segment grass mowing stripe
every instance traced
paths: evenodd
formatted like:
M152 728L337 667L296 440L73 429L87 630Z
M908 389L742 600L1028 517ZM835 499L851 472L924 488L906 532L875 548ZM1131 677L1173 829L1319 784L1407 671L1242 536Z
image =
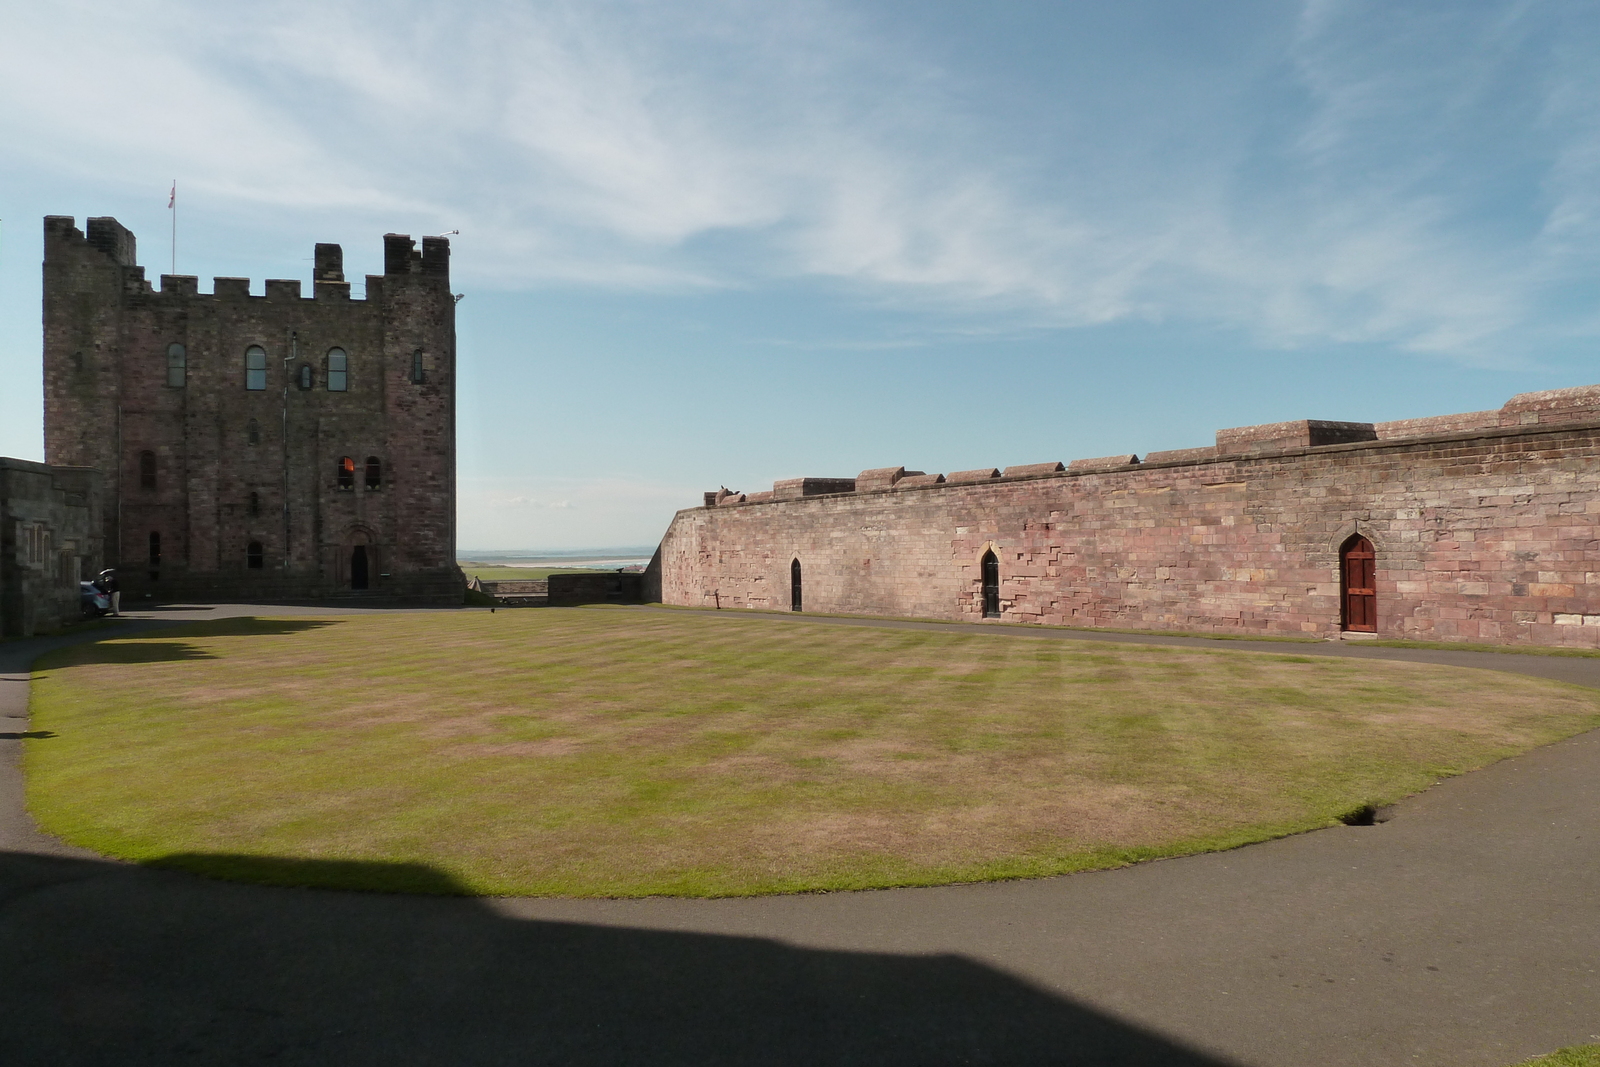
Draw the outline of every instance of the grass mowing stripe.
M48 831L112 856L266 877L267 860L374 860L426 866L469 892L617 896L668 893L718 895L923 884L1051 874L1223 847L1325 825L1362 804L1384 804L1453 774L1600 724L1600 692L1519 676L1406 663L1347 663L1279 654L1085 643L1054 647L967 634L795 626L695 614L549 609L529 612L227 620L66 649L41 661L34 688L34 727L56 735L24 743L30 808ZM342 885L362 868L302 863L296 876Z

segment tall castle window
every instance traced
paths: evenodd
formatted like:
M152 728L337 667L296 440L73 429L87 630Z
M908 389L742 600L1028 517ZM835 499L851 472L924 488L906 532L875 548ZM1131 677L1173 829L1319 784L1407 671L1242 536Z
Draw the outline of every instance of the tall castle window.
M355 463L352 457L345 456L338 461L337 472L337 485L340 490L353 490L355 482Z
M795 612L801 612L803 601L802 594L802 565L796 557L791 564L791 610Z
M251 419L248 424L247 433L247 440L249 445L258 445L260 442L260 428L258 423L255 419Z
M152 490L157 489L157 465L156 454L152 451L146 450L139 453L139 483L141 489Z
M265 349L258 345L251 345L245 352L246 389L252 391L260 391L265 390L267 377L266 368L267 355Z
M327 372L326 387L328 391L348 391L348 356L344 349L336 347L330 350L327 357Z
M258 541L252 541L247 544L246 557L248 569L263 569L264 561L264 552L262 543Z
M414 352L412 359L411 381L415 383L423 383L426 379L426 375L423 352L419 349Z
M183 387L186 383L186 350L184 345L177 343L173 343L168 346L167 353L167 386L176 388Z
M151 531L148 538L148 558L150 568L160 567L162 550L160 533L156 531Z
M249 494L248 507L248 512L251 517L259 516L260 512L260 496L258 492L253 491Z
M999 562L995 553L991 550L985 553L981 561L982 616L986 618L1000 618L1000 595Z
M314 381L314 376L312 367L308 364L302 364L298 371L298 387L303 391L308 391L313 387Z
M368 456L365 462L365 488L370 491L380 490L382 483L382 471L380 458L373 456Z

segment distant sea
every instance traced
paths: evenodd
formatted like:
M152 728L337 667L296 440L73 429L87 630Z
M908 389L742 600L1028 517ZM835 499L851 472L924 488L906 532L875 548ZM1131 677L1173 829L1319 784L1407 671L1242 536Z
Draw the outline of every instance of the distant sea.
M540 567L563 566L608 569L637 567L642 569L648 564L655 551L654 546L623 546L625 547L582 550L508 550L478 551L458 550L458 560L509 567Z

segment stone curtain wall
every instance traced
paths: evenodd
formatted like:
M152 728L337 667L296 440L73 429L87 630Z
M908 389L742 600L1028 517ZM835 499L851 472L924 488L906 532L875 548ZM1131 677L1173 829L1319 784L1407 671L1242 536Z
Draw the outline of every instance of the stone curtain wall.
M154 289L136 262L134 236L112 218L92 218L80 233L71 217L45 219L44 307L45 433L48 462L96 467L106 473L103 515L106 552L130 596L290 599L350 593L353 547L363 545L369 561L369 594L459 601L463 581L455 565L454 380L455 338L447 240L385 236L385 273L366 278L365 299L352 299L338 245L317 245L312 296L303 296L299 280L267 280L264 296L250 296L248 278L216 278L213 294L200 293L194 277L163 275ZM265 389L246 389L245 352L253 344L266 350ZM348 353L347 390L327 390L331 348ZM168 348L185 346L184 382L176 387L168 379ZM337 463L347 455L357 464L353 488L338 485ZM155 488L141 485L140 455L155 455ZM381 460L381 486L366 488L365 459ZM254 541L263 547L261 568L250 568L247 547ZM160 534L161 564L150 565L150 534ZM300 367L310 367L312 388L300 389ZM421 353L422 381L415 380L416 353Z
M980 619L980 559L991 548L1000 560L1002 621L1162 630L1329 636L1341 631L1340 545L1355 532L1376 546L1379 637L1600 647L1600 388L1518 396L1501 411L1419 423L1444 424L1448 432L1403 437L1404 424L1296 423L1218 432L1218 447L1074 464L969 472L942 481L874 478L879 487L753 504L732 493L718 503L677 513L651 575L665 604L787 610L792 560L801 561L805 611ZM1343 443L1312 444L1321 434Z

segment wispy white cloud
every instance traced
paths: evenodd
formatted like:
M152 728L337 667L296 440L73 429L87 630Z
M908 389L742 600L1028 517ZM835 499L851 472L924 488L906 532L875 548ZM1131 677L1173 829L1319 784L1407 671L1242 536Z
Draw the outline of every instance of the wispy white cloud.
M1018 119L969 90L983 72L955 71L887 36L853 10L821 0L774 6L714 0L676 5L489 2L469 5L277 2L238 8L182 3L4 4L8 41L0 46L0 139L39 168L83 175L178 173L213 199L266 208L348 213L420 229L461 227L459 269L483 283L521 285L555 280L625 287L746 286L797 275L841 279L863 298L1064 327L1133 318L1197 320L1250 331L1268 343L1369 342L1478 362L1515 358L1545 332L1594 330L1593 316L1550 295L1594 270L1600 225L1600 87L1593 69L1596 19L1580 5L1549 0L1454 8L1310 0L1274 54L1246 72L1176 72L1154 91L1155 106L1204 90L1223 103L1184 137L1132 151L1117 138L1138 135L1151 87L1105 83L1098 99L1038 100ZM1517 130L1514 165L1494 156L1494 129ZM1097 107L1111 117L1094 125L1067 121ZM1220 88L1183 79L1240 78Z

